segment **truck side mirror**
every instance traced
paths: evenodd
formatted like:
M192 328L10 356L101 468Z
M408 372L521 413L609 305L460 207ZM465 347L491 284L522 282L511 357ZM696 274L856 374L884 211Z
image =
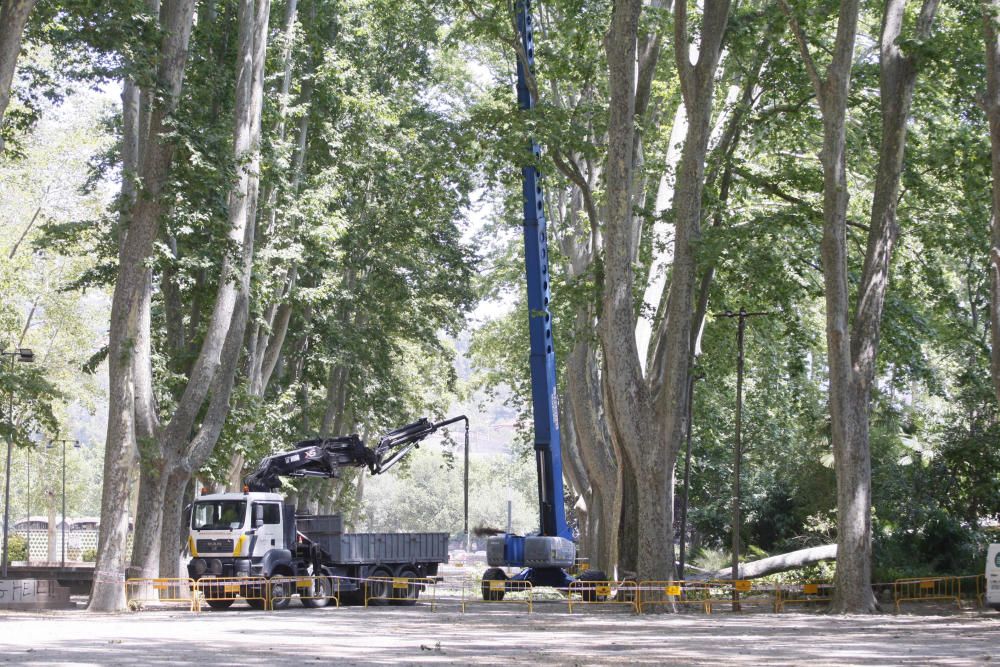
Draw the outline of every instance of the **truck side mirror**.
M253 507L253 528L259 528L264 524L263 505L259 504L255 504Z

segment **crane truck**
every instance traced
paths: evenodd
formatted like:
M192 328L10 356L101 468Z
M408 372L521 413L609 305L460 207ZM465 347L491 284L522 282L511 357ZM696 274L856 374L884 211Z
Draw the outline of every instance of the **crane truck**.
M487 538L487 561L490 568L483 574L482 597L487 600L503 599L507 586L490 585L492 581L508 580L503 567L523 567L511 580L528 581L534 586L567 587L574 579L564 569L576 564L576 546L565 516L555 357L550 304L547 234L541 173L536 166L541 154L541 146L532 138L527 147L531 158L522 168L523 228L529 323L532 405L539 501L540 523L538 534L524 536L506 533ZM519 108L525 113L534 108L536 101L527 82L534 71L534 48L531 0L519 0L516 19L518 43L516 88ZM606 575L597 569L584 572L580 579L598 581L606 579Z
M328 605L336 589L342 602L361 602L364 581L374 578L368 597L385 596L389 577L424 578L437 576L438 565L448 561L448 533L344 533L340 515L296 515L295 506L284 502L280 477L336 478L343 467L367 468L373 476L389 470L432 432L464 420L468 439L468 418L459 416L436 423L424 418L391 431L370 448L356 435L300 441L293 450L268 456L244 481L243 492L206 494L197 498L191 507L188 542L191 557L187 566L189 575L206 594L206 602L214 609L228 609L241 594L254 609L287 607L294 591L292 577L309 577L314 584L308 596L300 595L300 602L309 609ZM390 600L400 604L413 604L420 593L420 585L407 586L406 599ZM241 584L212 586L211 579L241 579ZM258 583L261 577L272 581L266 587Z
M388 454L396 442L405 444L417 434L465 419L458 417L435 425L423 420L389 434L386 448L381 443L372 453L355 437L300 443L298 450L269 458L250 479L247 493L204 496L196 504L192 515L190 545L194 557L188 567L191 577L235 575L317 574L322 577L415 576L435 575L438 563L446 561L446 535L427 534L383 536L420 547L394 560L387 558L391 549L362 550L361 543L370 544L374 536L340 534L339 518L329 517L298 518L273 490L276 475L331 477L341 465L368 466L376 475L383 455L394 464L406 451ZM576 546L565 516L555 359L550 304L547 235L541 174L536 166L542 150L533 138L527 146L531 159L522 167L523 225L529 323L532 404L540 518L539 533L525 536L507 533L490 536L487 541L488 570L483 574L482 595L485 600L503 599L507 588L492 583L509 579L504 567L522 567L510 580L530 582L534 586L568 587L574 580L565 570L576 563ZM519 49L517 60L517 97L520 110L528 113L537 103L527 82L534 70L534 48L531 0L518 0L516 21ZM579 579L599 581L607 578L600 570L587 570ZM227 525L220 517L231 506L241 518ZM287 604L288 595L274 593L274 605ZM227 608L233 600L214 600L214 607ZM308 606L319 606L316 596L301 601ZM348 591L354 579L348 579L341 591Z

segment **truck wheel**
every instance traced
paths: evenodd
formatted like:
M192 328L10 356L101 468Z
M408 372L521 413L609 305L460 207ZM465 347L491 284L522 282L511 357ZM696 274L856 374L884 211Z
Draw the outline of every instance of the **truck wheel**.
M325 607L330 603L333 592L333 585L331 580L323 575L314 579L312 588L308 591L309 597L303 597L300 592L300 601L304 607L312 609Z
M421 585L408 582L404 599L394 599L390 601L390 604L398 606L410 606L415 605L419 596ZM400 572L398 576L402 578L413 579L418 578L418 574L411 568L403 568Z
M225 610L232 606L235 601L236 593L226 593L222 585L205 583L204 579L197 584L205 597L205 601L212 610Z
M508 581L507 574L500 568L489 568L484 573L482 579L482 596L484 601L500 601L504 599L506 586L502 589L497 590L491 586L490 581Z
M206 601L210 608L214 610L225 610L231 607L235 603L235 598L230 598L228 599L211 599Z
M286 577L291 573L280 572L276 574L271 578L265 595L268 599L268 607L273 610L283 609L288 607L292 596L294 592L294 581Z
M577 579L578 582L602 582L607 581L607 576L603 571L597 570L587 570L580 575ZM596 586L586 586L580 590L581 596L584 602L602 602L606 599L606 595L600 595L597 593Z
M391 582L385 581L366 581L364 584L369 606L384 606L389 602L388 598L391 593ZM391 579L392 575L386 568L378 567L370 574L370 578L376 578Z

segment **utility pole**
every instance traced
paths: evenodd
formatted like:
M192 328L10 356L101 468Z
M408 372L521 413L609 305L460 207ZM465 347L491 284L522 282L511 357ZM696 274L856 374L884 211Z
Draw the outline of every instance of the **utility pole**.
M62 443L62 509L61 532L61 567L65 569L66 549L66 540L65 536L66 524L66 444L73 443L74 448L79 448L80 444L78 440L74 439L57 439L50 440L50 446L58 443Z
M685 465L683 480L684 490L681 510L680 531L679 566L679 580L685 580L687 518L688 514L690 487L691 441L692 431L693 393L694 383L699 380L704 379L704 375L691 372L688 377L687 400L686 442Z
M727 310L722 316L738 319L737 342L738 355L737 360L737 387L733 465L732 510L731 526L732 542L731 578L733 582L733 611L740 611L739 594L734 584L739 578L740 534L741 522L741 487L742 441L741 437L742 425L742 400L744 365L744 343L745 325L747 317L768 315L768 312L747 312L745 308L741 308L737 314Z
M14 421L13 414L14 391L11 387L9 398L7 418L9 428L7 440L4 497L3 533L2 538L2 552L0 552L0 579L6 579L8 572L8 549L10 497L10 479L12 456ZM29 363L34 362L34 354L31 349L23 348L15 348L11 351L1 351L0 355L10 357L11 362L10 371L13 376L14 363L15 359L20 362Z

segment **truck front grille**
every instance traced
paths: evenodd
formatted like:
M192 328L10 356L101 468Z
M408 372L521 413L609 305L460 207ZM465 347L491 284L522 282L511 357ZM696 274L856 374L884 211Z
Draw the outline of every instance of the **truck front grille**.
M231 539L198 539L196 542L196 547L199 554L216 553L221 553L232 554L235 542Z

